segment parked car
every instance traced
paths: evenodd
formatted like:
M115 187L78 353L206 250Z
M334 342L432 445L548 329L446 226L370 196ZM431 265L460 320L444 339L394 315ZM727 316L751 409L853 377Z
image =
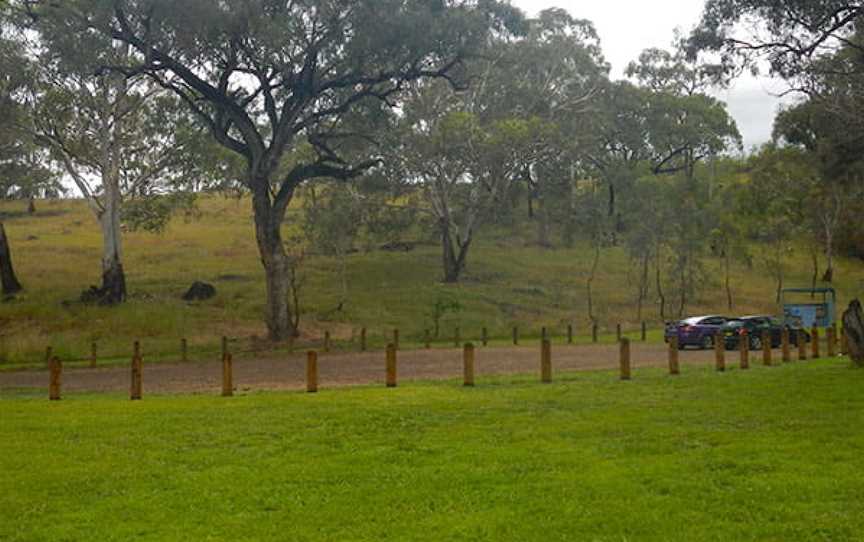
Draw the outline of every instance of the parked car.
M687 346L695 346L702 349L709 349L713 348L716 335L730 318L723 316L711 315L709 316L701 316L688 318L680 321L672 322L667 322L664 339L667 343L671 337L677 336L679 349L683 349Z
M790 344L797 346L799 337L806 342L810 342L810 336L805 330L795 330L784 324L780 319L765 314L731 319L724 324L723 329L725 348L729 350L735 350L739 348L741 338L746 330L750 350L759 350L763 348L762 336L764 331L768 331L772 348L780 347L782 340L782 333L784 329L790 329Z

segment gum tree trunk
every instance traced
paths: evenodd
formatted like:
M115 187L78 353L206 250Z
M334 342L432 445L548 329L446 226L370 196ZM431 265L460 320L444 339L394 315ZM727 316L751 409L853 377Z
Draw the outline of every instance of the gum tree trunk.
M122 235L120 219L120 198L119 187L114 182L105 182L104 209L98 217L103 239L102 272L102 284L100 290L100 304L113 305L125 302L127 295L125 275L122 263Z
M11 254L3 223L0 221L0 285L2 285L2 293L4 296L13 295L19 292L23 289L14 272L11 258Z
M280 228L284 214L272 205L268 194L257 191L253 196L253 207L255 218L256 238L263 267L265 271L266 295L266 304L265 319L270 340L279 342L286 341L295 335L296 331L292 322L289 300L289 288L290 284L288 257L284 246Z

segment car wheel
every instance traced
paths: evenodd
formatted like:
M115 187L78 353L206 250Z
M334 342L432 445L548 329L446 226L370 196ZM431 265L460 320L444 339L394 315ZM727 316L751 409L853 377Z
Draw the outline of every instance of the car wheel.
M750 338L750 349L753 350L760 350L762 347L762 342L761 338L757 336L754 336Z
M714 339L712 336L708 335L704 337L703 338L700 345L702 349L706 350L711 349L713 349L714 345Z

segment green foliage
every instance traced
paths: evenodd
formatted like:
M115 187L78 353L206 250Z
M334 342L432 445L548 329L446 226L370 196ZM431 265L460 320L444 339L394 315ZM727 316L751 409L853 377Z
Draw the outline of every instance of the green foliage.
M185 215L187 219L193 218L199 213L196 204L198 197L195 193L182 191L170 193L165 195L153 194L128 200L122 208L122 218L130 231L145 231L151 233L160 233L164 231L168 223L176 213L181 212Z

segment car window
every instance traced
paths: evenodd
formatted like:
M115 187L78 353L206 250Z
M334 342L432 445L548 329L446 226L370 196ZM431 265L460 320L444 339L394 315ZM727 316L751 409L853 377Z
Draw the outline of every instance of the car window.
M725 318L721 317L710 317L712 318L707 318L703 320L702 320L701 324L706 325L720 325L724 324L725 320Z

